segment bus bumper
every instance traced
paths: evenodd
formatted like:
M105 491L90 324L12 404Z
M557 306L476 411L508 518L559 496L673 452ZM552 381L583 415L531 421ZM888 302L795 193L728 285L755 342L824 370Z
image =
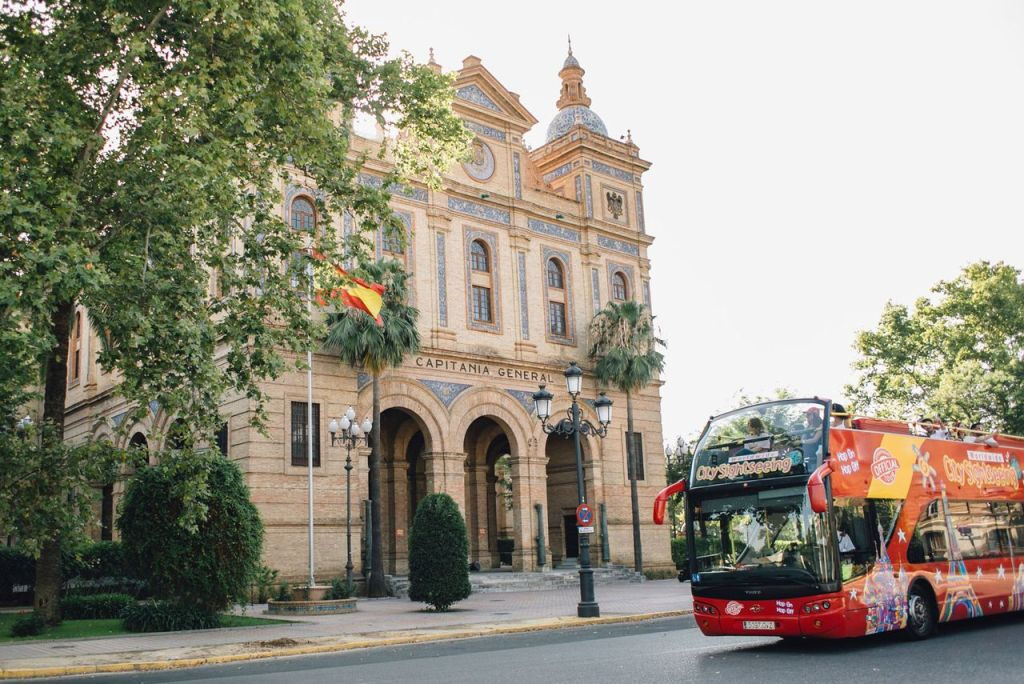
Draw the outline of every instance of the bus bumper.
M850 621L841 595L829 595L803 599L743 601L698 598L694 600L694 617L703 634L710 636L739 635L763 636L828 638L842 638L854 635L849 633Z

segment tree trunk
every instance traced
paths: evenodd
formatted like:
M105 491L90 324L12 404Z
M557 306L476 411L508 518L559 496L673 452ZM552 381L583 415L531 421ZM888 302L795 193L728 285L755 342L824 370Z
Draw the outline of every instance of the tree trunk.
M635 572L643 573L642 545L641 541L637 483L638 466L633 441L633 409L631 392L626 391L627 407L627 458L630 465L630 486L632 519L634 562Z
M50 326L55 339L55 346L46 360L45 369L44 401L42 423L52 426L53 432L43 432L43 438L58 444L63 441L64 417L67 386L67 363L71 318L74 307L74 301L58 301L51 315ZM60 539L59 530L55 530L52 538L42 541L41 552L36 564L34 591L34 607L48 624L58 624L61 619L59 599L61 585L60 550ZM66 492L56 491L50 494L56 498L64 497Z
M372 381L372 396L373 428L371 432L371 448L369 474L369 494L371 502L371 571L369 579L368 597L381 597L387 594L384 577L381 520L381 444L380 423L381 419L379 375L374 373Z

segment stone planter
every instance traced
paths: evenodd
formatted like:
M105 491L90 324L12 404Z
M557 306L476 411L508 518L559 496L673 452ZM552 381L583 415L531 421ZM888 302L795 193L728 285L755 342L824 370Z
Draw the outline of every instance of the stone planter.
M293 595L295 599L302 601L323 601L331 590L331 586L327 585L315 585L313 586L298 586L293 589Z
M324 599L318 600L301 600L285 601L269 600L266 614L277 615L320 615L349 613L357 611L357 601L354 597L345 599L329 600Z

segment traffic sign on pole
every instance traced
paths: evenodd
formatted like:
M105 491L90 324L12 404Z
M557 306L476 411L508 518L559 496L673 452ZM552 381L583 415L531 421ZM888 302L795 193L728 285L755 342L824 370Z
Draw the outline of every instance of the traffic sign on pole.
M585 503L580 503L576 510L576 515L577 525L580 527L591 527L594 519L593 512L589 505Z

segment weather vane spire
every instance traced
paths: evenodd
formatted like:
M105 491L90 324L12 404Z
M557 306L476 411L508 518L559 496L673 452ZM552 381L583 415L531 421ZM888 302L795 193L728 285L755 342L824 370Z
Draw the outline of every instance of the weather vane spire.
M572 55L571 34L568 34L568 55Z

